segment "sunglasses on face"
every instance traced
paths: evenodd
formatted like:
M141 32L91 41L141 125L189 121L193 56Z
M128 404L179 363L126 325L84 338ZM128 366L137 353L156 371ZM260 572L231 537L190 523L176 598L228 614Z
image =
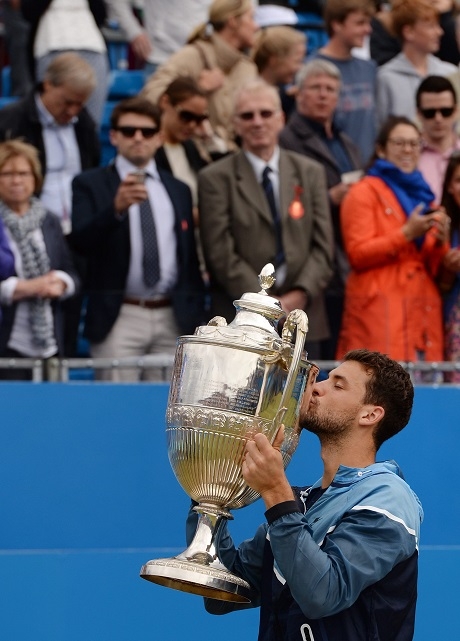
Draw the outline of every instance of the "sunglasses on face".
M438 112L441 114L443 118L451 117L455 110L455 108L453 105L452 107L430 108L424 109L420 109L420 112L425 119L433 119Z
M263 119L269 119L274 115L275 111L273 110L264 109L259 111L251 111L243 112L238 114L238 118L244 121L250 121L254 119L257 114Z
M138 130L142 135L145 139L150 139L159 132L159 127L146 127L124 126L120 126L115 128L115 130L121 133L125 137L129 138L133 138Z
M208 114L197 114L191 111L185 110L180 110L177 112L180 120L185 124L189 124L195 122L198 126L203 122L209 118Z

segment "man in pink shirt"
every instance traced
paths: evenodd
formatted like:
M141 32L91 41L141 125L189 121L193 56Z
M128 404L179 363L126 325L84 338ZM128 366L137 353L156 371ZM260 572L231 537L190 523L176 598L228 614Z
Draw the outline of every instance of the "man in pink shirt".
M453 151L460 148L460 139L457 134L456 127L458 120L458 113L456 93L450 80L441 76L432 75L426 77L420 84L416 93L416 102L418 118L421 124L423 145L418 166L425 179L429 184L436 197L437 202L441 202L443 180L448 161Z

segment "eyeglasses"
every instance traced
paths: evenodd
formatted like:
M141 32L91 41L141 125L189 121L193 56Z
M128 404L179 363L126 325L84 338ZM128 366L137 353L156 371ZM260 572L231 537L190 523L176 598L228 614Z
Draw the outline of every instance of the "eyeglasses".
M208 114L198 114L188 110L180 110L177 112L179 118L183 123L188 124L194 122L199 125L210 117Z
M3 178L7 179L11 179L15 177L19 177L20 179L24 179L32 176L34 172L30 171L6 171L4 172L0 172L0 177Z
M238 118L244 121L250 121L254 119L257 114L264 120L271 118L275 114L275 110L263 109L258 111L250 111L244 112L237 114Z
M402 149L407 146L414 151L420 149L422 143L420 139L415 140L395 139L389 138L387 142L394 145L397 149Z
M338 83L335 85L326 85L318 84L304 85L303 90L313 92L319 92L323 91L329 94L337 94L339 91Z
M420 112L425 119L433 119L438 111L444 119L445 118L451 117L455 110L455 106L451 107L430 108L424 109L420 108Z
M142 135L145 139L150 139L159 132L159 127L146 127L124 126L120 126L113 128L117 131L121 133L124 137L129 138L133 138L138 130Z

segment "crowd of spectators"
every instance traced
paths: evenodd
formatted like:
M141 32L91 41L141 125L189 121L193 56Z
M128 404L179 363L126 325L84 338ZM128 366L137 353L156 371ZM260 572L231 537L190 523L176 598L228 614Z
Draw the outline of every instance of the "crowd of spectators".
M447 0L327 0L301 4L303 9L322 14L328 42L312 52L305 33L295 26L289 2L260 3L284 6L285 24L261 23L252 0L169 0L144 0L141 14L130 0L9 0L2 11L11 61L29 60L22 76L12 64L13 93L19 98L0 110L0 356L77 356L82 329L93 357L117 358L174 352L176 338L218 314L232 320L232 301L258 288L257 276L266 263L274 263L277 278L273 291L286 313L298 306L311 318L307 343L310 359L333 360L351 349L365 347L404 361L456 360L460 355L460 178L458 119L460 23L455 2ZM145 69L145 83L138 96L124 99L115 106L110 121L110 140L117 154L109 166L100 167L100 125L108 88L108 55L101 28L108 17L116 18L125 33L137 65ZM101 372L100 377L112 380L137 380L137 369ZM29 377L28 371L3 371L2 377Z

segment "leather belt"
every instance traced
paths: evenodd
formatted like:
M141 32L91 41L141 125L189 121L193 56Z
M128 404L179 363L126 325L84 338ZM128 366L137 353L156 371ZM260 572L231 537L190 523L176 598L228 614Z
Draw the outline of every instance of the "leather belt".
M166 307L171 305L171 300L168 298L148 299L132 298L128 297L123 300L123 304L135 305L144 308L149 309L153 309Z

